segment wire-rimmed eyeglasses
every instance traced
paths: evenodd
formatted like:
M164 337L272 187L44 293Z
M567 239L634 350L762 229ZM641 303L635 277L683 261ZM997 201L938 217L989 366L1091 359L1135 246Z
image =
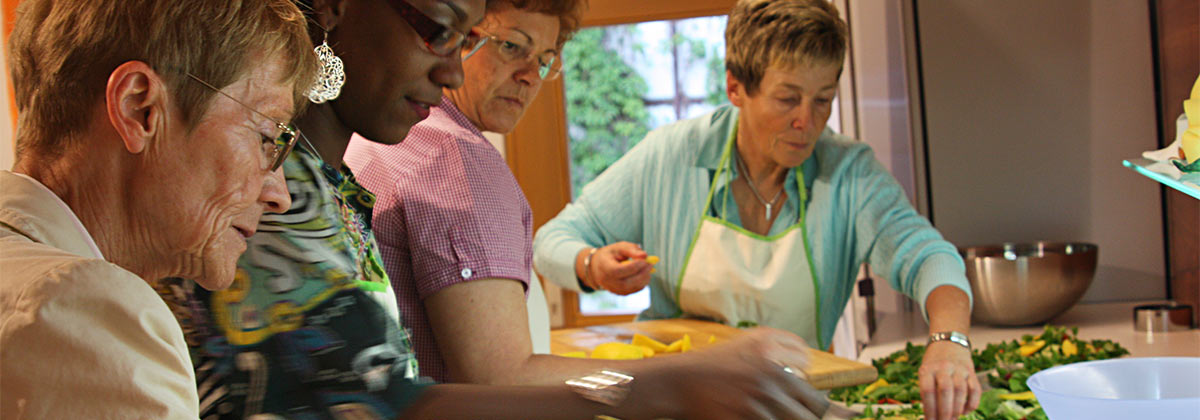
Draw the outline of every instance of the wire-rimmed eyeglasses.
M294 126L284 124L264 114L190 73L186 73L188 77L260 116L274 123L280 132L277 136L269 137L261 134L262 142L263 162L267 164L262 169L272 172L278 170L294 147L298 139L298 132Z
M525 61L535 58L538 65L538 74L541 79L548 80L552 80L558 77L561 73L561 63L556 53L551 51L546 51L540 54L534 54L532 46L528 46L516 41L507 40L498 36L481 31L478 31L484 35L481 39L495 44L501 57L508 62L517 61ZM469 55L464 57L465 60Z

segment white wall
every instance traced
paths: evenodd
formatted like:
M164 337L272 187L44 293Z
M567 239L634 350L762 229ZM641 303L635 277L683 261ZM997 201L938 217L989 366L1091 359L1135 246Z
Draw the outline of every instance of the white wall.
M1008 241L1061 240L1094 242L1100 246L1100 266L1084 301L1126 300L1165 297L1161 199L1159 186L1122 167L1120 161L1156 147L1155 108L1148 6L1145 1L1015 0L1000 2L930 0L917 2L924 81L933 220L947 238L958 245L998 243Z
M909 111L910 102L908 98L908 68L903 35L904 17L901 11L901 0L849 2L852 45L851 53L854 67L855 102L857 107L858 138L872 147L878 160L887 168L905 189L911 203L917 202L913 163L911 129Z

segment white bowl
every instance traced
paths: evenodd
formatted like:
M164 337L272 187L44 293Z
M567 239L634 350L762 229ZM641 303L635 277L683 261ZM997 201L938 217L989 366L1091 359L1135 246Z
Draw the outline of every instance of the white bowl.
M1176 357L1172 358L1128 358L1086 362L1064 365L1044 370L1031 376L1026 382L1051 420L1146 419L1200 419L1200 357Z

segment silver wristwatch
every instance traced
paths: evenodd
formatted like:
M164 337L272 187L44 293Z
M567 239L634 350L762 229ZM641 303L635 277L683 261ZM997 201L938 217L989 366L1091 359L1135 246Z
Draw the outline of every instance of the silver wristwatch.
M947 331L945 332L939 332L931 334L928 338L927 345L940 341L950 341L960 345L970 350L971 348L969 339L966 335L956 331Z
M618 406L629 394L633 377L627 374L609 370L600 370L600 371L578 378L566 380L565 384L582 397L589 400L613 407Z

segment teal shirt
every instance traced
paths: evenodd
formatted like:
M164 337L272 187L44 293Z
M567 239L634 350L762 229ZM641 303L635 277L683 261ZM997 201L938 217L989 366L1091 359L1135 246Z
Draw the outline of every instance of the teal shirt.
M640 314L640 319L658 319L679 316L681 312L675 299L674 287L680 276L691 241L704 211L741 227L735 200L730 199L720 212L728 178L718 180L712 207L704 209L708 191L725 145L736 126L738 109L727 106L701 117L682 121L654 130L646 138L583 189L577 198L537 231L534 242L534 266L541 275L563 287L580 292L574 269L575 256L583 249L625 241L641 244L648 253L661 257L650 282L651 306ZM819 138L812 156L801 165L808 194L806 229L818 279L820 300L819 321L822 347L830 343L836 325L853 290L859 265L866 262L895 289L924 305L929 292L942 285L956 286L971 296L962 259L951 245L910 205L902 188L874 157L869 146L826 129ZM800 206L795 167L786 176L787 199L768 234L779 234L797 221Z

